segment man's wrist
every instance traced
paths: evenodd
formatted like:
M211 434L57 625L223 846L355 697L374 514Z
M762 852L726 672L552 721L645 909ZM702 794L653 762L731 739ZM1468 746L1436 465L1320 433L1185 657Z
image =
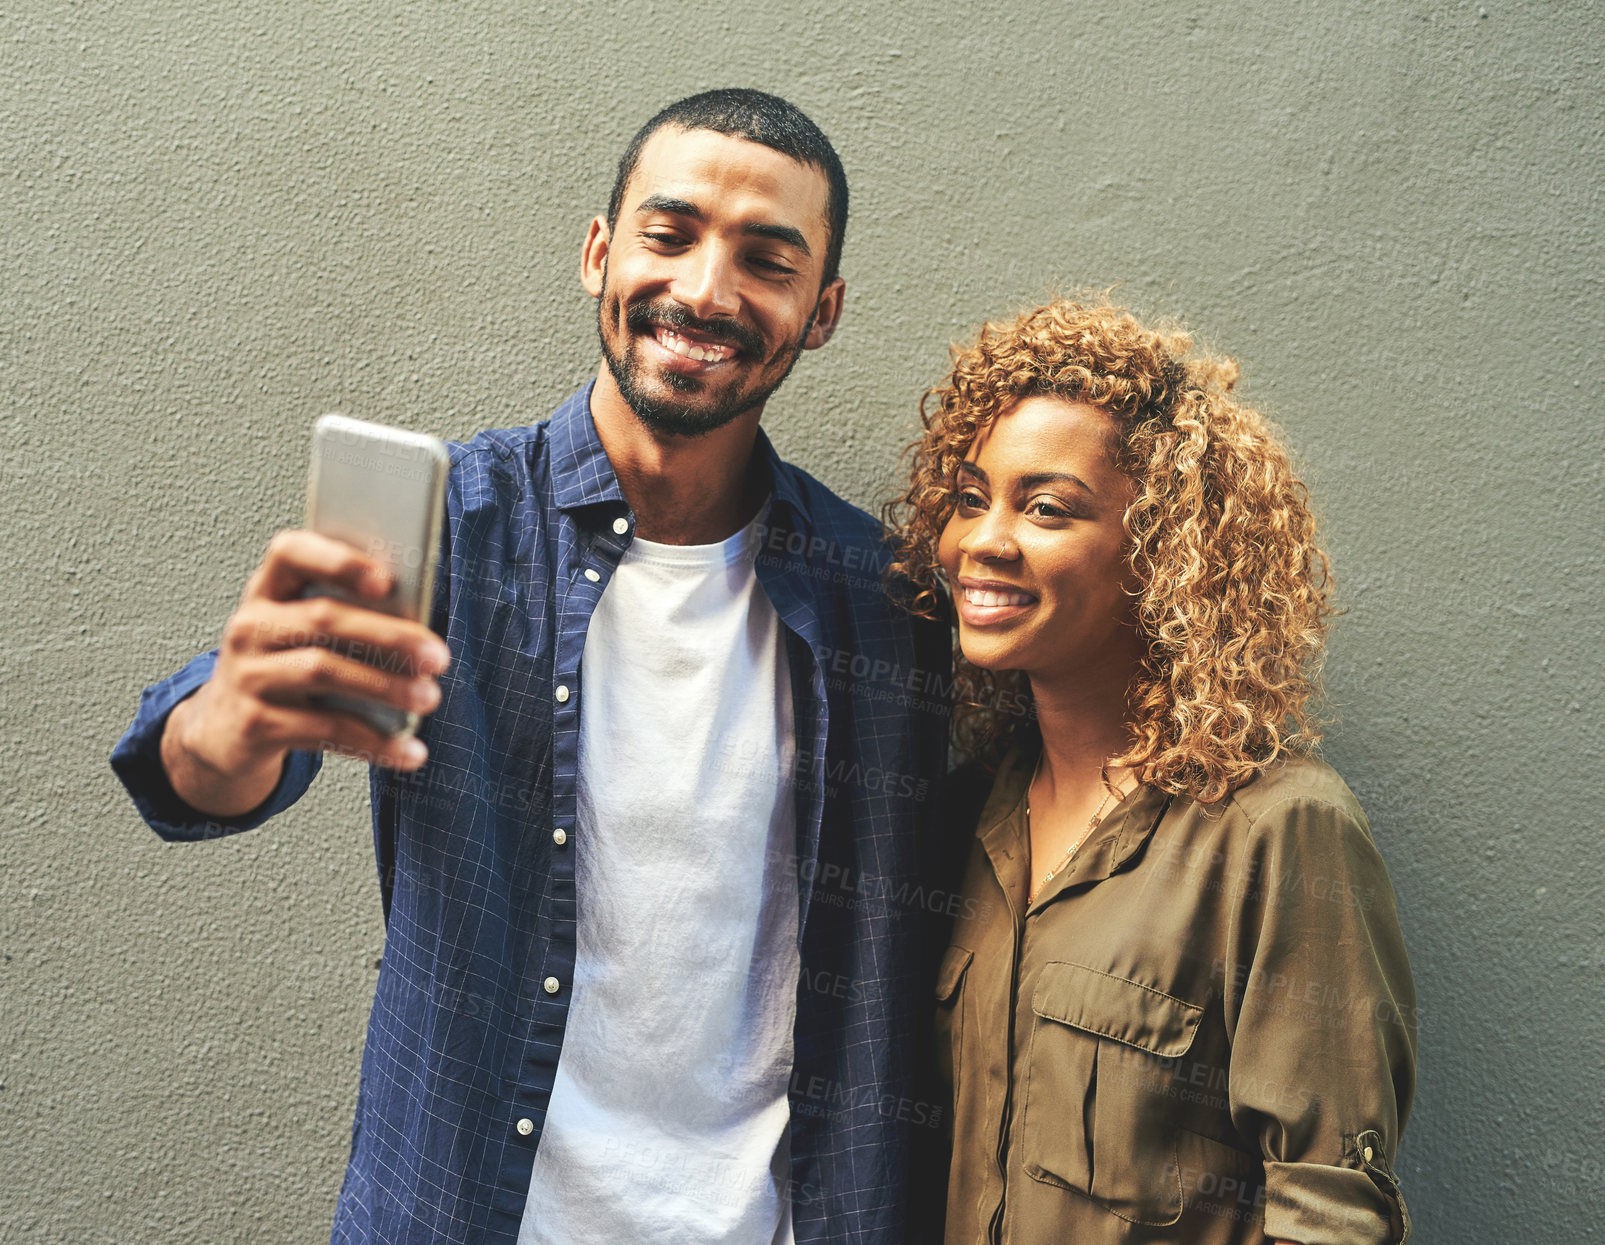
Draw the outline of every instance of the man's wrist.
M247 814L267 800L280 781L287 753L267 758L246 772L232 773L218 767L190 743L191 729L197 708L196 699L204 693L204 688L177 704L168 715L160 742L160 756L170 785L177 796L195 811L211 817L234 818Z

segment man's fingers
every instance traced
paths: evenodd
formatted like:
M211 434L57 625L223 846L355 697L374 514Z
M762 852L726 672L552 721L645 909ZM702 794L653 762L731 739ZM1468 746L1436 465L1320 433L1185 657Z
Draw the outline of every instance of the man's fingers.
M426 625L325 597L314 597L303 601L279 602L260 600L242 608L232 620L225 639L236 651L260 653L302 648L331 648L385 670L411 677L438 674L449 664L449 649Z
M415 738L393 738L382 735L357 719L335 711L312 708L282 708L274 711L274 729L280 743L286 747L299 750L315 750L338 753L384 767L410 771L419 768L428 759L425 744Z
M391 574L384 564L365 555L351 545L305 529L289 529L278 532L271 540L263 560L247 585L246 597L259 596L278 601L291 601L299 598L307 586L314 583L338 585L361 597L377 600L390 590Z
M435 677L450 664L447 645L424 625L330 596L302 597L308 584L323 585L349 593L359 600L379 600L391 587L388 569L351 546L305 530L287 530L275 535L237 610L225 626L218 669L212 684L218 704L209 728L211 739L231 767L242 769L288 749L316 749L360 757L378 765L408 770L422 766L427 752L417 740L388 738L363 721L310 701L319 696L344 695L384 703L406 712L426 714L438 707L441 693Z
M236 676L243 691L268 702L287 707L305 707L309 697L335 694L352 696L383 702L401 710L420 713L433 712L440 700L439 684L433 678L379 668L327 648L300 647L259 655Z

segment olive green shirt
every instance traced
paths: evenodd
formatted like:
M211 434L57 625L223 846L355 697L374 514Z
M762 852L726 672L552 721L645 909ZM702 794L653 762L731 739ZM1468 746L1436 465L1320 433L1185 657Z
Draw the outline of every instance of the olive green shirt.
M980 818L963 883L963 899L936 983L938 1076L952 1095L946 1245L1102 1245L1119 1241L1218 1245L1283 1240L1311 1245L1379 1245L1408 1239L1408 1217L1391 1165L1412 1098L1416 1034L1413 985L1388 877L1356 798L1333 770L1313 758L1283 761L1217 804L1206 806L1141 785L1108 815L1029 907L1026 799L1036 746L1005 761Z

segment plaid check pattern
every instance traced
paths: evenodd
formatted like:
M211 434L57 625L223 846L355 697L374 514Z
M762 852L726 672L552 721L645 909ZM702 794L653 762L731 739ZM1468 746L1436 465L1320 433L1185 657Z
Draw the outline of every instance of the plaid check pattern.
M515 1242L562 1046L576 949L575 826L582 650L590 617L634 531L634 519L589 417L589 384L540 425L484 433L452 447L448 513L431 623L454 653L439 708L421 728L431 760L414 776L371 770L373 831L387 935L362 1062L350 1157L333 1224L333 1243ZM897 610L881 589L885 553L880 525L780 458L760 431L758 451L775 495L756 570L786 630L797 721L797 856L801 926L792 1105L792 1198L797 1242L883 1243L903 1234L912 1138L941 1112L915 1097L915 1057L923 1040L920 936L942 896L928 891L924 845L945 771L948 631ZM166 840L197 840L250 829L288 807L308 789L320 766L319 753L293 753L273 796L245 818L213 820L184 805L167 783L158 748L167 712L210 677L215 649L144 692L137 715L111 759L145 821Z

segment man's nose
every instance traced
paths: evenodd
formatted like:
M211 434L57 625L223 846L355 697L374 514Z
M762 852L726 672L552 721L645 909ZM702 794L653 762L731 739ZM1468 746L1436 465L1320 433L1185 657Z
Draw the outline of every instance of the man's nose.
M688 254L673 290L674 296L693 315L701 320L735 316L739 310L738 277L733 254L715 240L705 240Z

